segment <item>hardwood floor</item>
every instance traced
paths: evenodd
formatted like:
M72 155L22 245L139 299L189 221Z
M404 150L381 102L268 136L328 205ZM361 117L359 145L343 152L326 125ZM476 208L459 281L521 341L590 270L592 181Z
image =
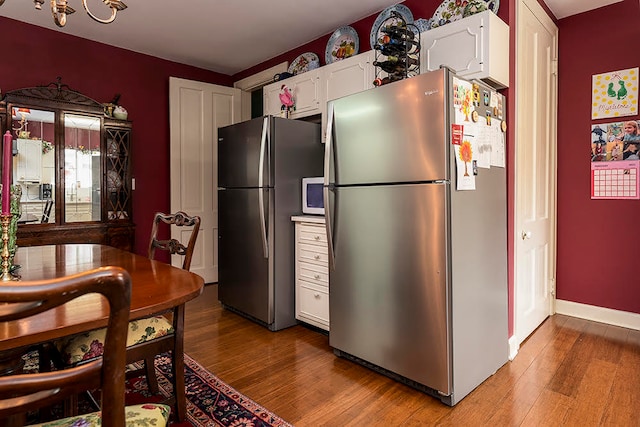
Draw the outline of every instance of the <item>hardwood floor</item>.
M451 409L433 398L354 363L334 356L326 335L300 325L274 333L222 308L217 300L217 285L208 285L200 297L186 305L185 352L230 385L295 426L414 426L437 425L464 426L640 426L640 331L627 329L560 315L551 316L523 345L514 361L508 363Z

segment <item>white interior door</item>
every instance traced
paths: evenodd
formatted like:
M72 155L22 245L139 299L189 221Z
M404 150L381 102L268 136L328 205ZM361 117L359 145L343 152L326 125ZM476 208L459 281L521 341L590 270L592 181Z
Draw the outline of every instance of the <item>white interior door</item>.
M551 314L555 287L556 162L557 38L558 30L536 0L519 0L517 13L516 122L515 233L515 335L518 345Z
M218 226L217 179L217 128L240 121L240 90L228 87L171 77L170 82L170 146L171 212L184 211L190 215L197 215L201 217L201 226L190 269L204 278L205 283L218 282L218 255L217 250ZM189 230L180 231L177 227L172 230L172 238L187 242ZM181 266L181 260L171 260L174 265Z

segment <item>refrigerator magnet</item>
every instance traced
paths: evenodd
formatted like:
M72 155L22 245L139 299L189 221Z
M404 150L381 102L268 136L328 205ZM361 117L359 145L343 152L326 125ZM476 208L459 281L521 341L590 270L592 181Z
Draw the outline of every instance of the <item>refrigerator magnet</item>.
M473 122L477 122L479 117L478 114L479 113L475 110L474 110L471 115L471 118Z
M451 136L453 145L459 145L462 143L464 128L465 127L461 124L452 124L452 131Z
M503 120L501 123L501 128L502 132L506 132L507 128L507 124L506 121Z
M473 160L472 163L472 167L473 175L476 176L478 175L478 171L477 160Z
M487 126L491 126L491 113L492 112L488 111L486 113L486 120Z
M483 101L485 106L489 106L490 102L490 96L488 91L483 91Z

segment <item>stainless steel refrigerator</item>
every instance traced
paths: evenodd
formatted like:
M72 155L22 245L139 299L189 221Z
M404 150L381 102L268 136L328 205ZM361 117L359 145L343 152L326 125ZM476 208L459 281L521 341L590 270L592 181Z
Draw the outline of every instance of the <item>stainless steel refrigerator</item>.
M504 118L504 98L491 89L458 79L445 68L336 100L329 107L328 141L325 148L325 214L329 247L330 345L336 354L356 361L437 397L450 406L456 403L503 365L508 360L506 175L504 165L479 168L476 163L466 165L468 174L475 173L475 190L458 190L458 185L471 178L456 160L458 153L452 144L452 127L464 106L472 119L462 120L464 139L476 131L485 144L495 142L497 152L504 140L504 129L496 128ZM460 93L454 93L454 81L457 87L473 88L460 103ZM483 123L487 128L471 128Z
M223 306L247 317L275 331L295 325L294 270L294 228L290 217L301 212L301 177L321 175L323 166L323 147L320 141L320 128L318 124L266 116L218 129L218 206L219 246L218 295Z

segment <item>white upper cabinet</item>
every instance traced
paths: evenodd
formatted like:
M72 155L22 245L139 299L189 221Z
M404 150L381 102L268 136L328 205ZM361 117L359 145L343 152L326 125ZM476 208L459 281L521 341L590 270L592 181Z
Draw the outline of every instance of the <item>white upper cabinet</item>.
M293 96L295 101L295 110L291 112L289 117L293 119L300 118L321 113L321 97L320 80L321 68L317 68L294 76L287 79L270 84L264 87L263 91L264 105L264 114L277 116L281 114L282 108L282 104L280 100L281 89L284 84Z
M42 140L30 139L17 139L17 147L18 151L17 158L17 167L14 176L15 180L22 183L40 183L42 179Z
M451 23L421 33L421 73L436 70L442 65L448 66L461 76L470 79L479 79L498 89L509 87L509 26L491 11L485 11Z
M325 137L327 116L326 112L327 108L327 102L333 100L369 89L374 87L373 82L375 78L375 68L372 64L375 58L375 51L371 50L360 54L344 59L322 67L321 85L323 90L322 129L323 129L322 140L324 143Z

